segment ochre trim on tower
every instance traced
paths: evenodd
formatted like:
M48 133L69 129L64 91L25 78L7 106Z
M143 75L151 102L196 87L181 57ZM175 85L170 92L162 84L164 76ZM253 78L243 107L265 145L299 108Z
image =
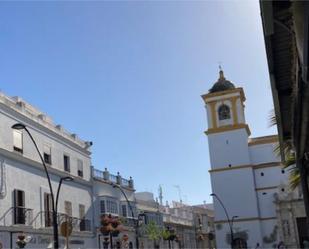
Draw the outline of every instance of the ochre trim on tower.
M238 120L237 105L237 99L240 97L236 96L235 97L231 97L232 109L233 116L233 120L234 124L238 124Z
M243 88L239 87L239 88L217 92L205 94L201 96L205 102L206 103L211 102L209 101L213 101L208 99L214 97L218 96L222 96L227 95L233 93L238 93L239 91L241 99L244 102L246 99L244 93Z
M209 173L220 172L224 171L233 170L248 168L252 168L252 165L236 165L238 166L225 167L214 169L212 169L208 171Z
M211 102L207 104L210 106L210 107L212 123L212 128L217 128L217 124L216 111L216 102Z
M210 128L206 131L205 132L206 135L228 131L239 129L241 129L245 128L248 134L249 137L251 134L251 132L248 125L246 124L237 124L235 125L228 125L220 127L214 128Z
M256 191L260 191L267 190L276 189L279 187L277 186L271 186L267 187L255 188Z
M269 135L271 136L267 136L254 138L249 139L249 146L251 146L263 144L277 143L279 142L278 135Z
M252 165L237 165L229 167L223 167L209 170L209 173L212 173L225 171L241 169L245 168L249 168L258 169L262 168L277 167L281 167L282 165L282 163L280 162L271 162L267 163Z
M271 163L266 163L255 165L254 166L255 169L265 168L277 166L283 166L282 162L273 162Z

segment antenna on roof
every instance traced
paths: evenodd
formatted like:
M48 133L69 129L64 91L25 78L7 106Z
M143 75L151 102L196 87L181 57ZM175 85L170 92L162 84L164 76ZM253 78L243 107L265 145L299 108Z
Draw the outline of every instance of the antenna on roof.
M219 70L222 71L222 62L220 61L218 62L219 68Z
M163 204L163 193L162 186L160 183L158 191L159 195L159 199L161 207Z
M174 186L178 191L179 199L180 203L182 203L181 190L179 185L174 185Z

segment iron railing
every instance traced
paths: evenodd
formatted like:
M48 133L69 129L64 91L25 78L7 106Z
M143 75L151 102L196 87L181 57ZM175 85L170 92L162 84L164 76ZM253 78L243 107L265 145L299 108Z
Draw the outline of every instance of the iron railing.
M13 224L16 225L30 225L30 223L33 217L33 210L28 208L22 207L12 207L13 217Z
M133 189L134 187L133 181L131 178L130 180L123 178L119 175L110 174L108 171L103 171L93 168L92 171L92 176L97 179L113 183L118 184L124 187L131 188Z

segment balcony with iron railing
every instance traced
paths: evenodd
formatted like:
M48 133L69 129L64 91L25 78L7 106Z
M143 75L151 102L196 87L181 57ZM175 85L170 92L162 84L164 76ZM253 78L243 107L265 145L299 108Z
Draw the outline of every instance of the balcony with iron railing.
M33 218L33 210L25 207L10 207L6 212L5 211L1 217L0 215L0 226L19 226L17 225L26 226L31 226L31 222Z
M53 225L53 217L51 211L42 211L38 212L34 217L33 214L33 210L28 208L22 207L10 207L0 218L0 226L28 226L34 229L51 228ZM57 217L57 221L59 226L65 221L69 221L72 225L73 231L80 232L91 232L92 229L90 220L85 218L79 218L66 215L62 213L58 213Z
M92 177L95 179L103 181L109 183L114 183L126 188L128 188L134 190L134 182L132 178L128 179L122 178L118 171L117 175L111 174L109 172L106 167L104 171L103 171L93 168L92 171Z

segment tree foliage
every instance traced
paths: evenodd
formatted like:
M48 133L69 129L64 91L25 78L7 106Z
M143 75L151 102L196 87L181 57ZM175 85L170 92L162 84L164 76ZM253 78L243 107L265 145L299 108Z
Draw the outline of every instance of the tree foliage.
M149 239L155 242L160 240L161 239L162 231L162 229L154 222L152 221L148 223L145 228L146 234Z
M289 178L289 184L291 189L293 190L299 186L300 184L300 172L296 165L295 151L293 145L292 140L285 140L282 145L278 144L275 149L274 151L279 157L281 154L281 150L283 150L284 156L284 168L286 168L290 171ZM276 116L274 110L272 110L270 116L270 125L273 126L277 125L277 121Z

